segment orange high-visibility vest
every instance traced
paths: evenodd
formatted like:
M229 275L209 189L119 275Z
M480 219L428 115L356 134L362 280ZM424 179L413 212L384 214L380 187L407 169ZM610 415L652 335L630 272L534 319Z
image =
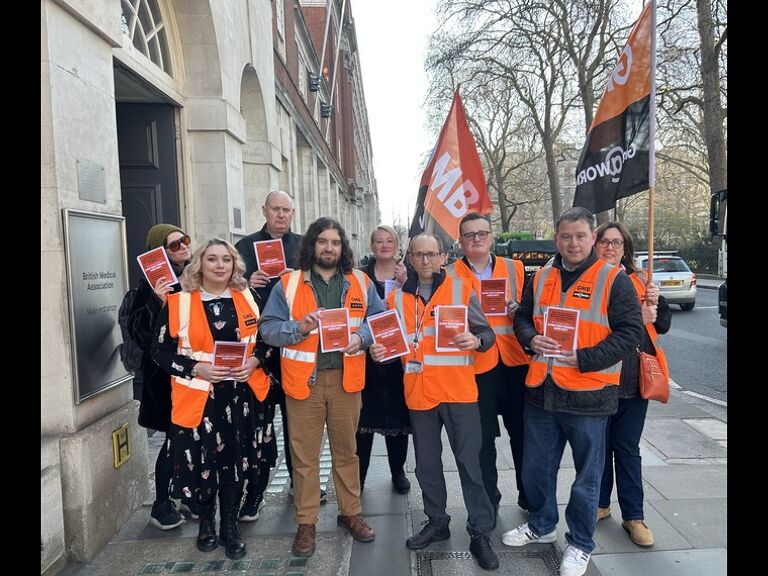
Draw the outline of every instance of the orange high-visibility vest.
M168 295L169 335L178 341L178 354L204 362L213 362L214 341L201 299L201 294L199 290L192 292L180 292ZM177 425L190 428L199 426L202 420L204 410L212 384L198 377L187 379L175 375L172 380L172 408L171 421ZM240 341L247 343L247 357L252 354L256 341L259 313L258 308L249 290L241 291L230 289L237 316ZM257 399L263 402L269 389L269 377L260 366L250 376L248 383Z
M280 347L282 383L285 394L297 400L307 399L310 395L309 382L315 372L319 347L319 330L314 328L305 339L295 344ZM317 310L318 305L311 283L309 271L298 270L282 276L281 281L290 313L290 319L298 322L306 315ZM344 305L349 311L350 330L352 334L359 329L366 315L369 278L363 271L353 270L351 274L345 274L344 278L349 284L345 299ZM343 387L346 392L352 393L362 390L365 384L365 351L352 356L343 354Z
M475 352L475 358L474 369L476 374L484 373L494 368L498 363L499 354L505 365L510 366L528 365L529 357L523 350L514 334L513 321L509 316L505 315L486 315L487 320L496 335L496 342L490 349L484 352ZM500 257L496 257L492 274L492 278L507 278L507 300L512 299L521 302L524 283L524 266L520 260L513 260ZM458 260L446 267L446 273L453 276L457 276L471 282L472 288L480 300L480 281L463 260Z
M562 290L560 271L553 266L544 266L535 273L533 288L534 293L533 320L538 333L544 334L544 311L551 306L572 308L580 310L577 337L577 348L586 348L594 346L607 338L611 331L608 320L608 303L613 282L619 272L618 268L598 258L571 286L564 294ZM532 358L526 380L527 387L536 387L542 384L548 373L559 387L574 391L586 391L603 389L606 385L618 385L620 380L621 361L607 369L595 372L580 372L578 368L565 365L557 358L546 358L538 354Z
M401 288L391 292L387 298L389 307L396 309L402 318L409 346L409 353L401 358L404 368L404 385L406 404L410 410L428 410L443 402L456 402L469 403L478 401L478 390L475 382L473 366L474 358L472 351L436 352L435 305L468 305L472 292L470 285L460 279L447 276L425 307L414 294L404 293ZM420 321L424 319L420 328L418 345L415 351L413 345L416 328L416 313ZM421 362L421 372L409 372L406 368L409 361Z
M666 379L669 380L669 374L667 360L664 352L657 342L658 334L653 323L643 325L648 334L653 344L656 351L656 355L659 361L663 373ZM629 275L629 277L632 281L641 305L642 306L646 293L646 286L645 281L636 272Z

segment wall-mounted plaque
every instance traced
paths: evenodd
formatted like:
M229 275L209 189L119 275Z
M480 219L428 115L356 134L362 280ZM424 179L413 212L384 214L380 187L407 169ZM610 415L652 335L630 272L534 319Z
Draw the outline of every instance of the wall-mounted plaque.
M127 288L127 268L126 264L124 220L122 216L63 209L68 294L75 398L76 405L89 397L118 385L131 378L131 374L125 370L120 360L119 348L122 338L117 320L118 310Z

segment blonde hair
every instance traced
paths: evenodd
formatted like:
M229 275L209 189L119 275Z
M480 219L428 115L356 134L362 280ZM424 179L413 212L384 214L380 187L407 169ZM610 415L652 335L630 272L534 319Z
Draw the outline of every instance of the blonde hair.
M245 269L245 264L235 247L229 241L216 237L209 240L203 245L196 249L192 257L191 263L185 268L180 279L182 290L188 292L192 292L201 289L202 281L202 261L206 251L213 246L220 245L224 246L233 258L233 271L228 283L228 288L242 291L248 288L248 284L244 277Z
M390 234L393 238L395 242L397 248L399 248L399 238L397 233L394 228L388 225L384 224L379 224L372 232L370 236L370 244L373 244L376 232L380 231L384 231Z

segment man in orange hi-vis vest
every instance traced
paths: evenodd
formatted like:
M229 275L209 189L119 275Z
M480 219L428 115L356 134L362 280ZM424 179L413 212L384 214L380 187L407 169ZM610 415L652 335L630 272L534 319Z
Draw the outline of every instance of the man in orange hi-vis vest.
M446 274L462 278L469 282L478 296L484 313L496 336L496 344L486 352L475 354L474 370L479 394L478 400L483 434L480 462L484 485L497 516L502 495L498 487L497 453L495 440L500 434L498 415L501 415L508 434L513 458L518 495L517 502L522 509L527 510L528 506L522 481L523 443L523 414L525 387L529 358L518 342L513 330L514 313L522 298L525 276L523 262L500 257L491 252L493 241L490 218L474 211L464 216L460 222L459 240L465 256L446 267Z
M466 528L471 537L469 549L484 570L498 569L499 561L488 537L493 527L493 507L484 488L479 462L482 433L477 401L478 392L474 377L474 351L484 352L494 346L495 336L480 308L480 304L469 283L459 278L447 276L441 268L446 257L440 238L423 232L412 238L409 249L409 261L413 268L404 286L388 294L388 306L397 310L402 320L409 343L407 355L400 357L404 370L403 385L411 422L416 461L416 476L422 491L424 511L429 519L419 533L408 538L406 546L415 551L450 537L449 523L451 518L446 512L447 494L441 457L442 449L441 432L444 427L458 467L464 503L468 514ZM446 325L441 314L451 310L460 312L458 324L445 338ZM373 344L370 351L374 361L382 361L387 350L382 344Z
M365 384L365 351L373 340L365 318L385 310L373 284L365 273L353 268L353 255L343 228L333 219L322 217L311 224L299 246L299 270L284 274L272 290L261 318L260 332L267 345L279 347L283 389L292 424L290 442L294 472L294 501L298 527L291 551L297 556L311 556L315 549L316 526L320 505L320 454L324 430L327 425L332 458L332 468L340 513L336 519L358 541L370 543L376 536L361 517L359 462L356 453L356 434L361 406L361 391ZM320 326L321 310L332 311L335 317L348 317L347 327L337 319L333 331L327 326ZM339 345L321 347L322 342L332 342L335 338ZM330 348L338 351L321 352ZM349 342L342 350L342 342Z
M515 316L515 333L520 343L534 354L527 374L524 419L523 481L530 508L528 522L503 534L502 541L507 546L521 546L531 543L552 543L557 539L556 528L558 517L556 494L557 475L566 440L571 446L576 473L565 514L568 527L565 537L567 543L560 566L560 576L580 576L585 573L593 550L600 483L604 464L606 422L617 410L621 360L640 344L643 324L639 303L630 279L618 268L597 257L595 249L594 216L584 208L569 208L562 213L556 224L555 241L559 253L551 264L540 269L525 289L522 302Z

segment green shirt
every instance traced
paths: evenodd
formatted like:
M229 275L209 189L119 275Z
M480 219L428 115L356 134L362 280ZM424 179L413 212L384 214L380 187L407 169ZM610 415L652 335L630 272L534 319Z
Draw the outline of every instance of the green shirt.
M327 281L312 268L310 275L311 282L315 291L319 308L338 308L342 307L341 297L343 288L344 278L339 270ZM320 347L318 343L318 355L317 370L337 369L343 367L343 360L341 352L336 352L320 353Z

